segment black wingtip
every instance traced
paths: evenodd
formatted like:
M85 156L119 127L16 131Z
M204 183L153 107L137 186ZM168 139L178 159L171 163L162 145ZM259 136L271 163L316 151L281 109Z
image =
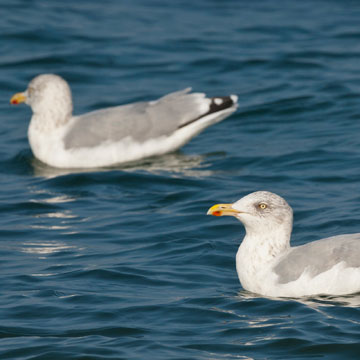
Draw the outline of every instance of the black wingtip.
M229 108L233 106L237 103L237 96L233 95L229 96L217 97L214 97L210 98L211 101L209 110L206 115L220 111Z
M206 116L235 106L236 108L238 97L235 95L229 95L231 96L215 97L210 98L211 102L210 103L209 110L205 113L198 117L186 123L185 123L178 127L181 128L186 126Z

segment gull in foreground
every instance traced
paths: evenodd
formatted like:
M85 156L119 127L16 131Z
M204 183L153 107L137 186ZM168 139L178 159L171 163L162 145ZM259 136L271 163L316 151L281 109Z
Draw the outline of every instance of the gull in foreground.
M175 151L185 144L207 127L224 119L237 109L237 96L233 95L221 97L207 98L204 93L190 93L191 88L169 94L157 100L148 102L140 102L98 110L79 116L72 116L73 109L71 91L67 82L59 76L52 74L44 74L36 77L30 82L25 92L15 94L10 100L11 104L18 104L24 102L31 106L33 113L28 130L28 139L34 155L43 162L53 167L66 168L87 168L109 166Z
M290 239L293 217L291 208L285 200L279 196L270 192L260 191L249 194L232 204L220 204L212 206L208 211L209 215L220 216L229 215L235 217L243 223L246 233L236 255L236 266L239 279L244 289L267 296L282 297L297 297L315 295L342 295L355 293L360 291L360 233L354 234L340 235L319 240L295 247L290 247Z

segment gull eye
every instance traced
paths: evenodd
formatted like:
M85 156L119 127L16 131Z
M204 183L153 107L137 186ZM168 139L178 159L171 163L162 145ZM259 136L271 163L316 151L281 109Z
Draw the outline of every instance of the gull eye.
M267 208L267 204L263 203L261 203L257 206L262 210L263 210Z

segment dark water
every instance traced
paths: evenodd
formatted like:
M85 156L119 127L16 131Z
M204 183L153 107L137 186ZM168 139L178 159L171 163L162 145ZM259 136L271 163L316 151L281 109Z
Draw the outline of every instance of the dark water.
M0 165L1 288L0 301L0 359L13 359L356 359L360 352L360 296L285 300L264 298L242 290L235 271L234 255L245 231L235 219L205 217L206 210L215 203L233 201L250 192L261 189L276 192L287 199L295 211L293 245L336 234L360 232L360 4L355 1L273 1L201 0L197 1L95 0L69 1L13 0L1 3L1 36L0 77L1 86ZM28 106L13 108L7 103L14 92L22 91L33 76L48 72L59 73L72 85L76 113L128 102L153 99L168 92L191 86L210 95L239 94L239 111L227 120L208 129L177 153L113 169L73 173L54 170L34 160L27 142L26 133L30 112Z

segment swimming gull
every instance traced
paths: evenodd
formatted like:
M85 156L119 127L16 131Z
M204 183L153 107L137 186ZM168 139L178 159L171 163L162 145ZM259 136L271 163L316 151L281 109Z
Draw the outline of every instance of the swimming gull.
M28 130L28 139L34 155L43 162L54 167L65 168L88 168L108 166L162 154L174 151L185 144L207 127L224 119L237 109L237 96L233 95L221 97L207 98L204 93L190 93L190 88L169 94L157 100L148 102L140 102L98 110L79 116L72 116L73 109L71 91L67 82L58 75L50 74L43 74L34 78L29 84L25 92L15 94L9 101L13 104L25 103L31 106L33 113Z
M290 247L290 237L292 229L293 216L292 209L283 198L273 193L265 191L259 191L250 194L231 204L220 204L212 206L208 211L209 215L220 216L229 215L235 217L243 223L246 233L236 255L236 266L239 279L244 289L267 296L284 297L296 297L316 295L342 295L355 293L360 291L360 233L335 236L311 242L304 245L294 247Z

